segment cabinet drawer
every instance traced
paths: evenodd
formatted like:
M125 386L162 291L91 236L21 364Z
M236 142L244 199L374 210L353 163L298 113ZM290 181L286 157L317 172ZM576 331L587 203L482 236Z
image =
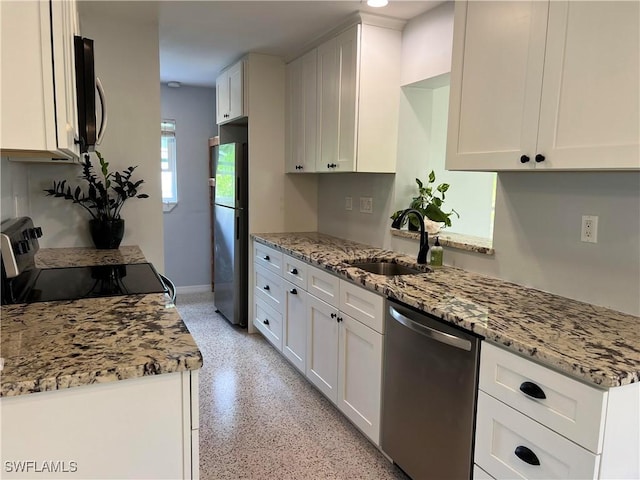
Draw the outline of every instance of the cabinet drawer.
M597 478L600 456L594 454L543 426L483 392L479 392L477 412L475 446L475 462L490 475L497 479L510 478L541 479L592 479ZM530 464L533 454L537 459L538 465Z
M481 353L479 388L564 436L583 446L594 453L600 453L602 448L607 392L594 388L512 353L483 341ZM524 391L539 390L545 398L534 398L535 392L528 395Z
M339 279L329 273L314 267L308 267L307 286L307 291L311 294L337 308L339 301L338 297L339 287Z
M384 312L383 301L383 297L346 281L340 279L340 300L339 309L367 326L380 333L384 333L383 326Z
M305 290L307 289L307 273L308 265L300 260L284 254L282 264L283 268L282 275L284 279Z
M281 276L282 268L282 260L283 256L282 252L266 246L257 242L254 242L254 260L255 264L266 268Z
M278 350L282 351L282 317L281 313L277 312L270 307L265 302L258 298L256 298L254 302L254 318L253 322L255 327L264 335L266 339L274 345Z
M277 275L270 271L255 264L254 273L254 289L256 296L262 299L275 310L280 313L283 313L284 293L283 279Z

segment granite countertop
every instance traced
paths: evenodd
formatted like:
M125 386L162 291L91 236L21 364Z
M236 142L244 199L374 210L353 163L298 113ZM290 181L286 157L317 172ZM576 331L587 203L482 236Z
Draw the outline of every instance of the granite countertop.
M0 351L4 362L0 380L0 396L13 396L166 373L199 369L202 365L202 355L172 302L165 294L145 294L2 306L1 339ZM120 251L97 251L93 249L44 249L39 252L37 262L41 266L55 267L120 263L138 263L147 261L138 247L121 247Z
M346 263L353 260L392 259L398 263L410 265L416 261L414 257L314 232L306 233L276 233L252 234L254 239L390 298L395 299L481 335L487 340L500 345L583 381L606 388L640 381L640 318L605 308L562 297L538 290L446 266L433 269L429 273L389 277L368 273Z

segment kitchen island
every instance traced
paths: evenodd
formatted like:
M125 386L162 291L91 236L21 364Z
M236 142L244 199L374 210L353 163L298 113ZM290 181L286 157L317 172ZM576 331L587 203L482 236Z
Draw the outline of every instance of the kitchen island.
M2 306L1 354L3 362L0 406L2 410L2 458L3 478L29 478L55 472L55 478L196 478L198 474L198 371L202 365L202 355L171 301L165 294L156 293ZM37 266L46 268L145 262L144 256L138 247L123 247L119 250L99 251L92 249L42 249L36 259Z
M382 361L389 352L379 350L386 340L385 322L392 321L385 311L390 305L383 300L396 301L481 337L473 478L637 478L640 473L640 318L448 266L434 268L416 265L415 257L315 232L254 234L254 326L376 444L380 414ZM369 273L353 264L383 261L421 270L412 274L389 276ZM522 454L523 448L537 454L533 460ZM339 338L337 347L331 345L335 338ZM302 306L295 307L294 296Z

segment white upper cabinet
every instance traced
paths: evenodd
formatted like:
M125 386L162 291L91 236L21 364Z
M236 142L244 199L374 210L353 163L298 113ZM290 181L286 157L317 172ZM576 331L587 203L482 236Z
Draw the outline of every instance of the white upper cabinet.
M314 171L307 166L314 156L310 147L315 144L315 172L368 172L391 173L395 172L400 84L401 37L402 22L381 22L378 18L363 16L361 22L328 38L309 54L305 55L309 64L305 67L298 64L299 58L290 64L290 71L288 120L290 128L289 149L291 154L287 162L287 171L298 172ZM312 81L309 77L312 70L311 59L307 55L315 57L316 81ZM296 169L296 164L304 167Z
M0 6L2 56L1 83L2 87L0 147L8 156L74 160L79 158L77 107L75 73L74 36L79 32L75 0L60 1L2 2Z
M315 172L317 153L317 93L316 89L317 81L317 50L314 49L303 56L298 58L287 65L286 77L287 85L287 119L286 142L287 146L286 155L286 172L297 172L304 173Z
M515 2L456 2L447 153L447 168L453 170L582 170L640 169L640 128L638 108L639 98L639 2Z
M244 104L244 61L242 60L224 70L216 79L216 120L218 125L233 121L246 115Z

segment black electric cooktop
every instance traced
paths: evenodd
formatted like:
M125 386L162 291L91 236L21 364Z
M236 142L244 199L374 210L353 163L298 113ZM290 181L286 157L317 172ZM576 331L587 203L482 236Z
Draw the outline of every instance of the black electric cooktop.
M29 303L102 297L137 294L162 293L168 290L153 267L149 262L139 264L87 266L83 267L49 268L34 271L28 286L20 297L17 303Z

